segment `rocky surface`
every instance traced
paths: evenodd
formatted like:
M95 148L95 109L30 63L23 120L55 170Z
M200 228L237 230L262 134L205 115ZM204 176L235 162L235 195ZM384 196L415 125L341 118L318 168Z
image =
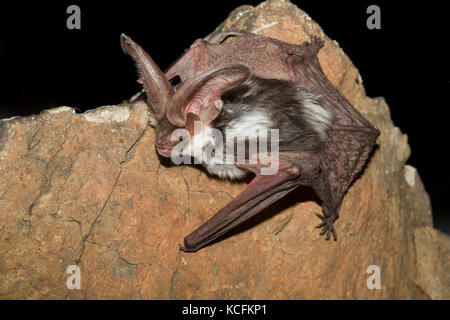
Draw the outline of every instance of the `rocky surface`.
M269 0L256 7L244 6L233 11L228 19L214 32L236 28L263 34L299 45L315 34L326 41L318 57L326 74L339 89L382 133L372 157L360 178L350 188L344 200L340 218L335 225L340 238L337 242L324 240L314 227L319 222L314 213L321 210L310 191L296 190L282 201L272 206L232 235L194 254L178 251L182 239L239 193L246 184L212 179L200 168L192 166L177 167L160 161L154 149L154 130L147 126L149 114L144 104L102 107L79 115L69 106L52 109L31 117L0 120L0 299L322 299L412 299L417 298L448 299L450 238L433 229L430 202L416 169L405 164L410 154L407 138L391 121L388 107L383 98L370 99L366 97L359 72L335 42L330 40L310 17L286 0ZM66 271L69 265L78 265L81 272L81 289L67 289L66 281L70 275ZM370 290L367 286L367 267L377 265L381 272L381 289Z

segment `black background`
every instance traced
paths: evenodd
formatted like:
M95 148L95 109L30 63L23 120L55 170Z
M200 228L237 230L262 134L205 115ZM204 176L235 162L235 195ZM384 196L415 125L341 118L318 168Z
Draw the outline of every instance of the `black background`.
M129 301L117 300L110 301L98 300L66 300L62 301L48 300L26 300L8 301L2 300L0 304L3 312L9 310L18 318L32 318L39 314L45 314L46 320L61 319L61 315L66 315L69 309L74 314L78 314L87 310L93 318L129 318L131 314L144 314L148 319L157 318L161 315L169 319L288 319L297 318L301 319L310 314L317 314L319 310L327 310L334 318L361 319L361 315L370 314L372 319L386 317L386 313L395 318L412 318L423 310L433 310L435 314L444 314L448 309L448 302L444 301L418 300L371 301L365 300L342 301L324 300L319 301L311 300L238 300L229 301L223 300L136 300ZM266 305L266 314L234 315L217 312L212 318L208 315L183 315L183 309L191 305L197 307L214 307L218 309L226 310L227 305L255 305L253 304Z
M139 90L134 67L130 59L123 54L119 41L120 33L126 33L147 50L162 69L166 68L197 38L205 36L223 21L233 9L243 4L257 5L260 1L134 1L128 0L114 3L103 1L69 1L47 2L2 1L0 7L0 118L37 113L44 109L65 105L75 107L82 111L104 105L119 103ZM336 40L360 71L368 97L384 96L390 107L394 123L409 136L412 153L408 163L417 167L431 198L436 227L450 234L450 207L447 198L450 163L447 154L449 143L447 112L449 107L448 95L450 86L447 42L449 37L446 10L438 2L376 1L348 1L292 0L321 25L327 35ZM67 6L77 4L81 9L81 30L68 30L66 26ZM370 30L366 28L367 6L377 4L381 9L381 30Z

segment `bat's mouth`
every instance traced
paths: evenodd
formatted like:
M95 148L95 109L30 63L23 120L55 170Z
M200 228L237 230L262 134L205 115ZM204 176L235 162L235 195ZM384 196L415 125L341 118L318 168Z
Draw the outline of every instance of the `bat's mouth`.
M164 157L170 157L171 155L172 149L170 148L157 147L157 150L160 155Z

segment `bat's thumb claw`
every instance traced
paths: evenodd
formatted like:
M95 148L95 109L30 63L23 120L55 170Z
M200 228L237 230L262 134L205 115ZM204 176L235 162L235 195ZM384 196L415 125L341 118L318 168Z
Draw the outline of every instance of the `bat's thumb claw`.
M191 248L187 248L180 245L179 246L179 250L180 250L184 252L195 252L198 250Z

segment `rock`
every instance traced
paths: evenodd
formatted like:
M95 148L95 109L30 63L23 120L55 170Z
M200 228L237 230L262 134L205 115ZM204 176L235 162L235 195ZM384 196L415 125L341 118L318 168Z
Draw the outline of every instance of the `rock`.
M415 283L432 299L450 299L449 285L450 281L450 261L444 257L449 257L450 242L450 238L436 230L429 227L415 228L414 238L416 253L416 262L417 270ZM442 263L438 262L442 259Z
M314 213L321 210L310 191L299 189L266 210L238 231L216 243L193 254L181 252L178 248L184 237L205 221L241 191L246 183L223 181L210 177L197 166L172 166L160 161L154 147L154 130L147 126L149 114L144 104L102 107L79 115L69 106L52 109L30 117L0 120L0 299L327 299L448 299L450 242L449 237L433 229L430 202L416 169L405 164L410 154L407 138L391 121L388 107L383 98L370 99L366 96L359 73L335 41L331 41L308 15L286 0L269 0L256 7L244 6L234 10L214 33L233 28L256 32L299 45L315 34L326 41L318 57L326 74L344 95L382 132L373 155L360 178L354 182L344 199L340 218L335 225L340 238L337 242L323 240L315 226L320 223ZM77 264L81 273L81 289L67 289L67 267ZM379 266L381 274L381 289L369 289L367 268L372 265Z

